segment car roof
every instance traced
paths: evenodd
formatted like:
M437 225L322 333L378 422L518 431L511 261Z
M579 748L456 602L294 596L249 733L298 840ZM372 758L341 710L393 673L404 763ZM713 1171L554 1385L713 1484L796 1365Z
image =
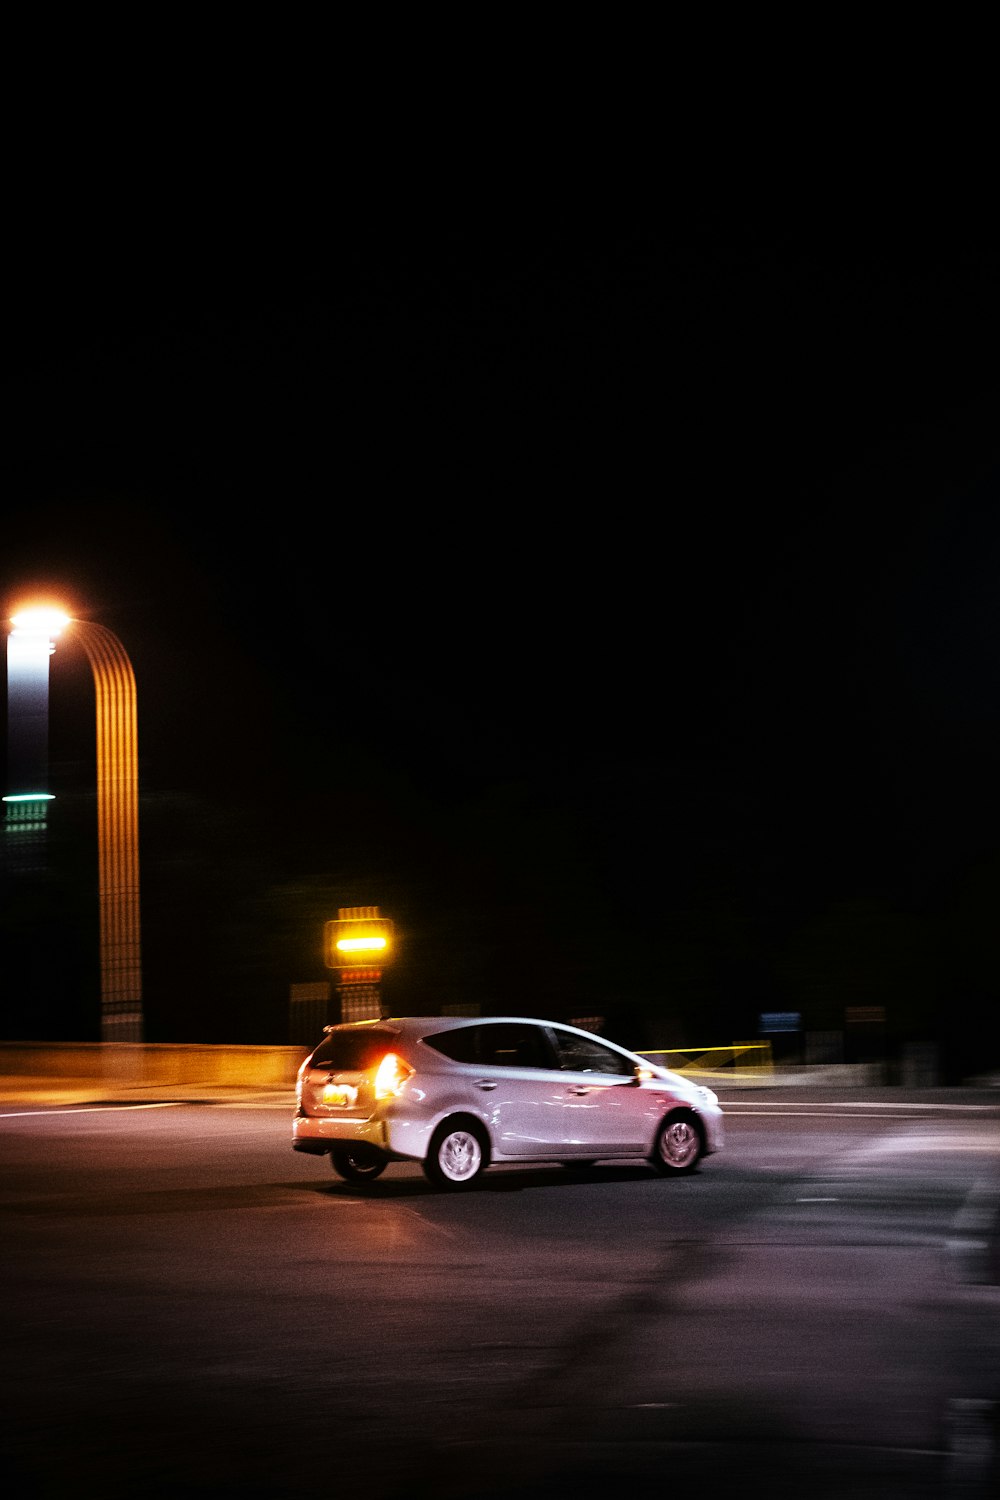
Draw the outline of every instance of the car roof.
M595 1035L569 1023L552 1020L547 1018L516 1015L463 1016L445 1015L420 1015L416 1016L391 1017L339 1023L328 1030L392 1028L402 1034L419 1034L433 1028L436 1032L483 1024L515 1024L552 1026L590 1036ZM609 1042L608 1045L615 1046L622 1050L621 1044Z

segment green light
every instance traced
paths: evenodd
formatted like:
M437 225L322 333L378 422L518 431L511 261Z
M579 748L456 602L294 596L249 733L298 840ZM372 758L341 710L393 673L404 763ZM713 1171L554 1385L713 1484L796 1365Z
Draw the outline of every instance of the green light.
M12 803L42 802L50 800L54 800L54 794L40 793L30 793L26 794L20 794L4 795L0 800Z

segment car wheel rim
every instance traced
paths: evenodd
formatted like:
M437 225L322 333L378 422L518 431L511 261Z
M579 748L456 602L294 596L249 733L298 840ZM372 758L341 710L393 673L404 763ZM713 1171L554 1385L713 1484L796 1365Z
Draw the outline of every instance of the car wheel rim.
M454 1132L443 1140L439 1154L439 1161L442 1172L449 1180L458 1182L470 1179L478 1172L482 1158L481 1146L475 1136L467 1132Z
M376 1161L362 1157L350 1156L350 1165L357 1176L378 1176L380 1169L380 1164Z
M683 1167L689 1165L696 1155L699 1143L697 1133L691 1124L683 1121L675 1121L662 1132L660 1145L661 1153L664 1160L675 1167Z

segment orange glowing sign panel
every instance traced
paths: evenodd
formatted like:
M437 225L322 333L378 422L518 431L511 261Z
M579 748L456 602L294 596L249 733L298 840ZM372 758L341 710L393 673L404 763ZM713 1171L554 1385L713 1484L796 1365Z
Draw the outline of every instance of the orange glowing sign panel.
M362 917L340 918L326 922L324 932L324 954L326 967L340 969L361 965L365 966L380 965L390 957L393 941L393 924L389 919L367 915Z

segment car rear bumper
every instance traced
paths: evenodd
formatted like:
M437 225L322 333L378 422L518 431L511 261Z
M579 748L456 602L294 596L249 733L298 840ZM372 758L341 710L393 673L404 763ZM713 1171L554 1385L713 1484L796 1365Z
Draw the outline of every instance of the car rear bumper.
M333 1143L366 1143L398 1160L423 1160L427 1153L431 1132L435 1121L399 1111L391 1103L385 1112L367 1118L321 1117L297 1114L293 1121L293 1149L320 1154L327 1152Z
M318 1155L328 1154L330 1148L330 1142L306 1137L293 1137L293 1150L309 1154Z
M389 1149L388 1133L384 1121L374 1118L363 1119L321 1118L309 1116L295 1116L293 1123L293 1149L323 1153L335 1142L357 1143L364 1142L384 1151Z

